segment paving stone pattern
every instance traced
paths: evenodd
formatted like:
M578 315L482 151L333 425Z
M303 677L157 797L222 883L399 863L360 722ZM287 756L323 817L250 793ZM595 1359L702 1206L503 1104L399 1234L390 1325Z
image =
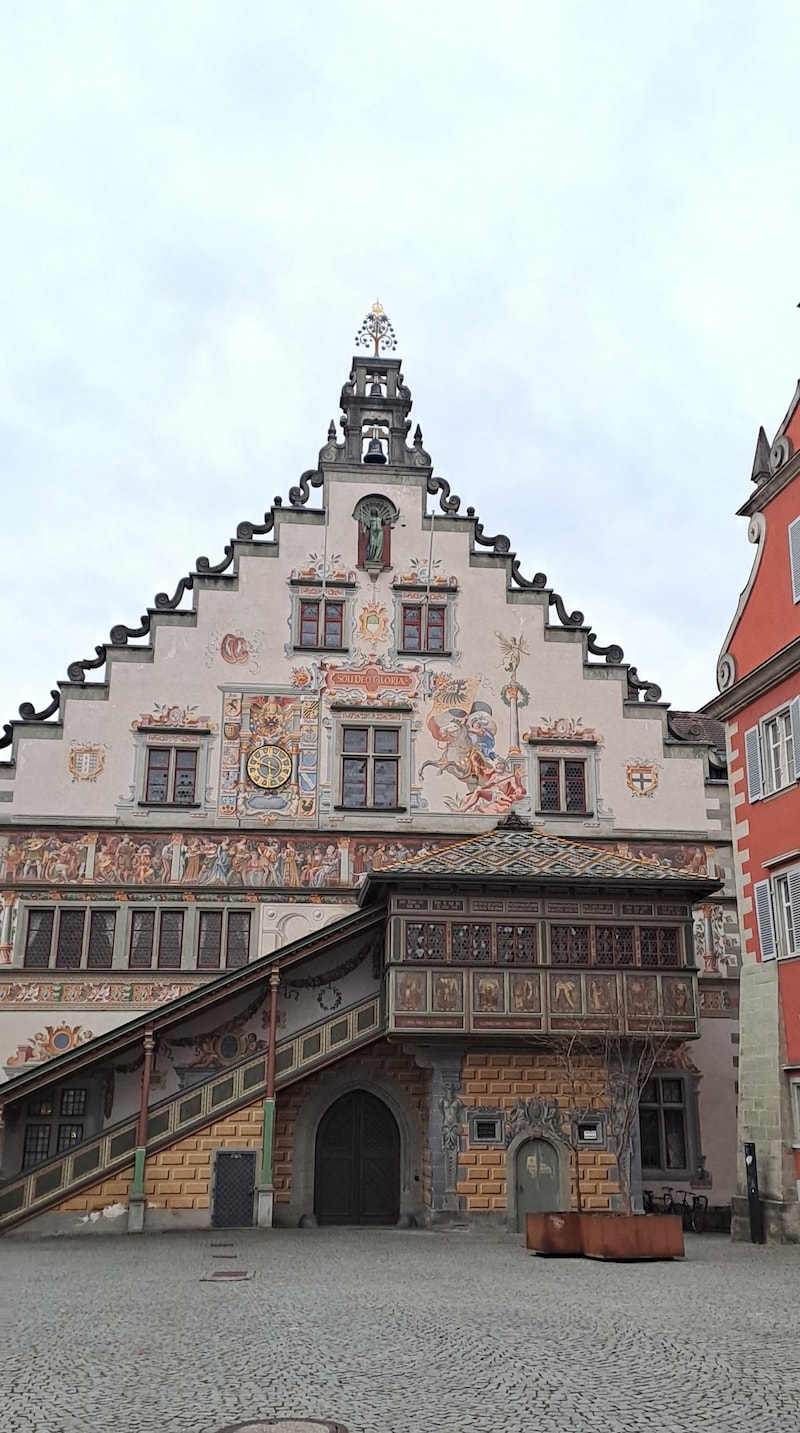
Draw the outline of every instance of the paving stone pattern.
M248 1282L200 1282L216 1268L210 1237L197 1234L0 1242L0 1433L213 1433L231 1423L283 1417L330 1419L357 1433L569 1433L585 1429L621 1433L796 1433L800 1395L800 1248L732 1246L722 1237L691 1238L685 1264L617 1265L528 1257L516 1240L462 1233L305 1230L231 1233L237 1265L255 1274Z

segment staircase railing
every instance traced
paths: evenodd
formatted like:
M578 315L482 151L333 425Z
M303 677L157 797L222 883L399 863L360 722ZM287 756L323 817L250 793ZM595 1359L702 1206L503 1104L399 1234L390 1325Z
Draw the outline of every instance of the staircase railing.
M138 1116L134 1115L75 1145L70 1149L0 1186L0 1232L78 1192L87 1185L111 1175L132 1164L136 1144ZM266 1052L262 1051L150 1106L147 1136L147 1154L153 1153L257 1097L266 1089ZM345 1053L373 1041L384 1026L380 995L374 995L276 1043L276 1088L284 1087Z

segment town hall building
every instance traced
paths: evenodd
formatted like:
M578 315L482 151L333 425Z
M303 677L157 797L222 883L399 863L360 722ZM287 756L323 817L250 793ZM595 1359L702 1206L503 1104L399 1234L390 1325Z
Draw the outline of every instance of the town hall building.
M73 662L44 712L25 704L0 739L0 1103L0 1231L138 1230L239 1224L488 1222L517 1230L526 1209L640 1207L643 1187L702 1193L723 1210L734 1195L739 942L722 725L708 716L670 711L660 692L567 606L542 573L526 576L508 536L493 534L433 470L381 306L366 317L334 424L314 466L257 522L242 522L218 564L203 559L133 627L116 625L91 659ZM636 1126L620 1124L620 1080L638 1080Z

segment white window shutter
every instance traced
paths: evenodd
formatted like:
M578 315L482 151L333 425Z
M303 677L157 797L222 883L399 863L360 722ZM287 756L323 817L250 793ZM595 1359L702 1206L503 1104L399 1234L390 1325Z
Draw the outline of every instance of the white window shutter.
M800 698L793 698L789 705L790 721L794 760L795 780L800 779Z
M787 951L787 954L796 954L800 937L800 868L795 867L787 872L795 943L795 951Z
M761 956L762 961L772 960L776 958L776 945L769 880L764 880L754 884L753 888Z
M800 517L788 525L788 531L791 574L793 598L795 603L800 602Z
M749 800L753 802L760 799L763 794L763 785L759 727L754 727L745 732L744 740Z

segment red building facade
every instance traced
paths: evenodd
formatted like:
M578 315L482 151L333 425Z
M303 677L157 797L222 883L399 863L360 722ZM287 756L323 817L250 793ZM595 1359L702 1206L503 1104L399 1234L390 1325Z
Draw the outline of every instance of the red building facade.
M756 547L755 561L722 650L716 674L720 693L705 710L726 722L738 896L744 945L741 991L741 1038L739 1072L739 1144L755 1142L768 1238L800 1241L800 783L800 385L772 445L760 429L752 476L756 488L738 512L749 520L748 538ZM746 1236L745 1201L741 1197L734 1208L733 1235Z

